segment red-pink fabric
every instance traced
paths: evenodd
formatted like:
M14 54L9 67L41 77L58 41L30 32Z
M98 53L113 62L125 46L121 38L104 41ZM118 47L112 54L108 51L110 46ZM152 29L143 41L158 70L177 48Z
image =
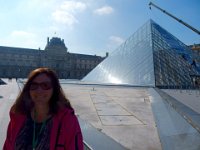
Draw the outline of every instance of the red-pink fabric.
M50 140L50 150L57 150L61 149L72 150L83 150L83 140L81 130L76 116L75 115L73 110L67 108L63 108L55 115L53 117L53 123L51 131ZM7 135L3 148L3 150L14 150L15 141L18 133L23 125L27 118L25 115L15 114L11 112L10 113L10 120L7 131ZM61 124L60 133L58 133L59 124ZM57 141L56 142L57 134L59 134Z

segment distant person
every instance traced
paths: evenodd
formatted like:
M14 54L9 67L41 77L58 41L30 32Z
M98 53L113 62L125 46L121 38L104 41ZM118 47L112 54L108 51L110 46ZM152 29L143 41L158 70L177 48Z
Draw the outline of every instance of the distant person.
M74 150L83 150L83 140L81 131L79 123L72 107L69 101L65 96L62 89L58 79L55 73L51 69L45 68L39 68L32 71L29 76L27 81L24 86L21 92L17 98L10 111L10 120L7 131L7 136L2 150L34 150L32 149L41 150L55 150L59 149Z

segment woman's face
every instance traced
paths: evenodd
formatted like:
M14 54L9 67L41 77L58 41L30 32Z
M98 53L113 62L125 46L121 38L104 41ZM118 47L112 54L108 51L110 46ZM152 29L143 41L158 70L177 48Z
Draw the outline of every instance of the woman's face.
M40 104L38 105L44 104L44 105L48 104L49 101L51 97L53 92L53 88L52 85L51 80L47 75L43 73L44 74L41 74L36 77L35 78L32 82L30 86L30 89L29 90L31 98L35 105L36 104Z

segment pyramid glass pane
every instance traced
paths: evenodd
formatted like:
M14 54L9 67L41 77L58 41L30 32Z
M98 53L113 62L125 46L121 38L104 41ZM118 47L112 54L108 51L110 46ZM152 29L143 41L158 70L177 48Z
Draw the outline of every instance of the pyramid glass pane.
M182 87L194 87L194 82L193 77L200 77L200 64L197 62L194 63L194 58L200 57L195 54L195 53L179 40L171 34L154 22L154 21L150 20L139 29L121 45L102 62L87 75L82 81L89 82L101 83L106 84L124 84L138 86L154 86L171 88Z
M154 61L155 78L156 86L160 87L173 88L182 88L193 87L193 83L192 78L193 75L197 76L199 75L198 66L191 65L194 59L192 58L197 57L195 53L184 44L175 37L155 23L155 22L151 21L152 29L152 42Z
M149 86L154 86L155 84L154 73L153 58L151 44L151 30L150 21L144 25L135 33L129 38L119 47L112 53L101 63L85 77L82 81L86 81L104 83L124 84L133 85L144 86L142 85Z

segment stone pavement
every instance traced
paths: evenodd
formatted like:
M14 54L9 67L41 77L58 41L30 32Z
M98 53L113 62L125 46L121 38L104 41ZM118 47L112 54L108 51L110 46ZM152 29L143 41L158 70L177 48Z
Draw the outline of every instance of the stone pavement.
M148 96L148 92L147 88L112 87L106 86L89 86L85 85L65 84L61 84L67 96L71 101L72 104L80 118L90 123L94 127L103 133L122 145L127 149L144 150L158 150L162 149L159 139L155 123L151 108L151 105ZM94 136L90 138L95 138ZM104 143L99 141L97 142Z
M5 139L7 127L7 125L9 121L9 110L14 101L18 94L19 90L18 85L17 85L15 80L11 80L6 79L2 80L9 84L4 85L0 85L0 148L1 150Z
M79 119L83 133L84 139L93 150L109 150L113 149L118 150L126 149L135 150L178 150L185 147L187 148L193 144L193 150L197 150L200 146L199 142L200 138L199 133L189 124L167 103L162 98L153 88L133 87L107 86L89 85L71 84L64 81L61 81L64 92L71 102ZM15 80L10 81L6 80L8 84L0 86L0 105L0 149L1 149L5 138L7 125L9 118L8 113L9 109L17 95L18 91L18 87ZM184 134L185 139L182 138Z

